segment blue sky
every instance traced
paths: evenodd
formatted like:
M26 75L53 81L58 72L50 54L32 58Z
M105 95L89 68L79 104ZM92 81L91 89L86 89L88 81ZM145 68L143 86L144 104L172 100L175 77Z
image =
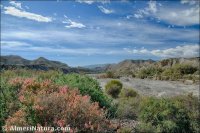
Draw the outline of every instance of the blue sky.
M27 59L35 59L42 56L43 57L53 60L61 61L71 66L81 66L93 64L116 63L125 59L150 59L159 60L164 58L181 57L194 57L199 55L199 5L198 1L185 0L173 1L152 1L146 0L142 1L126 0L82 0L66 1L62 0L52 1L16 1L1 1L1 55L19 55Z

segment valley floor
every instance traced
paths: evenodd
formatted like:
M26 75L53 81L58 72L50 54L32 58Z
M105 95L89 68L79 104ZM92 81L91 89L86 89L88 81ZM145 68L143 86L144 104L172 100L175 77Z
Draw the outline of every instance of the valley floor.
M193 93L193 95L198 96L199 94L199 84L184 84L183 82L177 81L163 81L147 79L143 79L131 78L122 77L122 78L118 79L123 83L124 87L134 88L136 90L141 94L144 95L160 97L169 97L178 95L182 94ZM102 79L97 79L103 89L104 89L105 84L109 81L113 79L110 78L106 78Z

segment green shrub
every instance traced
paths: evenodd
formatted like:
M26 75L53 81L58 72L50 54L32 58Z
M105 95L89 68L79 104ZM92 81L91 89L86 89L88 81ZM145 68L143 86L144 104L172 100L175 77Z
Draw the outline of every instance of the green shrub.
M170 132L168 133L177 132L188 132L192 130L190 126L190 121L188 113L185 108L181 103L174 102L168 99L161 99L151 98L147 98L143 100L141 104L140 119L145 123L150 124L155 127L157 133L158 132Z
M117 133L132 133L132 129L130 128L124 127L119 129L118 128Z
M200 132L200 127L199 129L200 121L200 114L199 110L200 104L198 97L193 96L193 94L191 93L187 95L182 95L171 98L171 101L173 101L180 104L181 103L185 108L185 109L188 113L190 120L190 124L191 124L190 126L192 130L192 131L196 132Z
M130 97L126 98L128 97L119 98L118 101L117 116L118 118L122 119L126 118L124 119L137 119L139 112L140 103L141 99L138 95L137 97Z
M105 89L106 93L114 98L117 98L120 92L121 92L122 86L123 86L121 82L117 80L113 80L109 81L105 86Z
M82 95L89 95L91 97L91 101L99 103L100 107L105 107L108 111L108 117L114 117L116 113L116 105L113 105L112 101L109 97L105 95L100 86L98 82L94 79L88 76L77 74L73 73L75 74L62 74L57 77L54 81L56 84L61 85L68 85L69 87L78 89Z
M178 64L176 65L175 65L170 68L165 69L162 74L162 76L163 76L168 79L173 80L175 80L183 78L189 79L193 79L193 76L191 77L191 74L194 74L197 70L197 68L190 65L186 65ZM189 74L190 76L188 76Z
M72 88L77 88L83 96L84 95L88 95L90 96L92 101L97 102L99 102L100 106L103 107L109 108L111 105L111 99L108 98L103 92L98 82L94 79L90 77L84 75L74 74L70 74L64 75L64 74L60 76L55 80L56 85L57 84L62 85L67 85Z
M128 97L126 98L131 97L136 97L138 94L134 89L130 88L123 88L120 93L119 96L122 97Z
M162 74L163 78L164 76L166 81L166 79L175 80L179 79L183 76L180 71L177 71L173 68L168 68L165 70L164 71Z
M161 74L163 70L161 68L153 67L146 67L148 68L144 68L140 69L138 73L137 72L137 77L144 79L145 78L150 77L157 76Z
M151 123L144 123L142 122L140 123L136 126L135 131L137 133L156 133L157 132L154 126L153 127Z
M17 110L18 110L19 106L19 101L17 96L18 90L18 88L12 86L7 83L8 81L4 79L6 78L1 77L0 88L1 93L0 94L0 102L1 100L0 105L0 127L1 127L5 124L5 120Z
M113 72L109 71L106 72L106 77L109 78L114 78L115 77Z
M176 70L174 71L180 71L180 73L184 75L185 74L192 74L196 72L197 71L197 67L193 67L192 65L185 65L177 64L179 65L175 65L173 68Z

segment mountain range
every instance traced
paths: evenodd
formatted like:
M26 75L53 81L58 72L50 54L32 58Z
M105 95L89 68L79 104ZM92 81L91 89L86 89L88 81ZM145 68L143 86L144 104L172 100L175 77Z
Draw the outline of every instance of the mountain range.
M158 61L150 60L152 59L146 60L135 60L127 59L115 64L99 64L81 67L71 67L64 63L58 62L60 61L55 61L49 60L43 57L39 57L38 59L32 60L28 60L16 55L10 55L8 56L0 56L0 59L1 69L18 68L24 68L42 70L60 70L64 72L64 73L73 72L79 72L96 73L100 72L111 71L117 73L123 73L131 71L136 71L142 68L151 66L164 67L171 67L177 64L187 64L191 65L195 67L199 67L199 63L200 59L199 57L189 58L173 58L165 59Z
M32 60L28 60L23 58L19 56L13 55L9 55L7 56L0 56L0 59L1 69L7 69L24 68L30 69L43 70L60 70L64 72L64 73L73 72L90 72L90 70L86 68L78 67L71 67L64 63L57 61L55 61L49 60L43 57L39 57L38 59Z

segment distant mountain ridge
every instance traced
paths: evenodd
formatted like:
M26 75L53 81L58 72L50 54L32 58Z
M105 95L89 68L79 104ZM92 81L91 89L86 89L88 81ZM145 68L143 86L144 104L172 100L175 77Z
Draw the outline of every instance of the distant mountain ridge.
M41 70L61 70L66 73L69 72L83 72L96 73L110 71L117 73L127 73L139 70L139 69L151 66L162 67L164 68L171 67L177 64L187 64L191 65L195 67L199 67L199 65L200 57L186 58L174 58L164 59L159 61L155 61L150 59L146 60L137 60L127 59L115 64L101 64L91 65L83 67L71 67L64 63L57 61L55 61L49 60L43 57L40 57L34 60L28 60L16 55L11 55L7 56L0 56L0 60L1 68L6 69L18 67L25 68Z
M7 56L0 56L0 61L1 69L7 69L24 68L30 69L43 70L60 70L64 72L64 73L73 72L88 72L91 70L84 68L78 67L76 68L70 67L66 64L58 61L55 61L49 60L43 57L40 57L34 60L28 60L23 58L19 56L13 55L9 55Z

